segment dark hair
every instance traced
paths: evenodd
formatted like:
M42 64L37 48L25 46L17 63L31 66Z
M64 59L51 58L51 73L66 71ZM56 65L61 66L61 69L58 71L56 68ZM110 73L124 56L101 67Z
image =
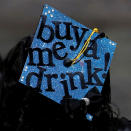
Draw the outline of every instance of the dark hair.
M66 119L66 116L64 110L62 106L49 99L42 95L39 91L34 89L30 87L26 87L25 85L21 84L18 82L25 63L28 54L28 50L32 42L32 37L28 36L23 39L10 51L5 59L2 63L3 64L2 68L2 78L5 80L1 82L4 83L0 88L1 90L2 88L2 100L0 118L2 121L2 126L3 124L5 130L9 128L9 129L16 130L27 130L31 131L38 130L43 130L43 122L51 120L50 124L52 120L62 120ZM50 130L53 125L48 126L50 125L45 124L44 127L45 130Z
M28 36L29 37L26 37L19 42L15 47L11 49L6 58L4 61L4 65L5 73L4 71L5 80L9 82L7 83L14 81L12 82L16 82L18 81L22 71L23 67L25 63L26 57L27 59L28 50L32 42L32 37Z
M0 80L4 79L4 82L0 82L5 84L1 85L2 92L2 105L1 103L2 111L0 117L3 121L2 122L5 129L8 128L14 130L27 130L31 131L38 130L43 130L43 124L41 123L45 120L69 120L70 118L65 112L63 107L60 105L47 98L40 94L40 92L30 87L27 87L19 83L18 81L22 72L28 53L28 49L30 48L33 38L34 37L28 36L21 40L8 54L6 58L2 63L1 60L2 62L1 58L0 61L2 64L2 74L2 78L0 78ZM92 123L96 126L101 125L100 123L107 121L107 123L111 120L113 116L111 108L109 105L111 102L110 80L110 76L109 71L104 85L102 93L103 100L104 100L99 112L96 113L96 120ZM78 117L76 118L85 120L85 116L81 117L81 116L77 111L76 113ZM45 130L49 130L53 128L49 127L45 125ZM88 122L89 126L88 128L90 128L90 122ZM52 109L53 106L53 111ZM94 131L94 127L93 130Z

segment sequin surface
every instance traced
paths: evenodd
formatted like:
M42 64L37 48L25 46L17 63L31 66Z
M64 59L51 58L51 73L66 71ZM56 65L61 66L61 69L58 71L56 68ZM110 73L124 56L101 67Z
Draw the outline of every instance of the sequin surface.
M30 87L37 88L38 83L43 95L53 100L58 103L62 100L65 95L65 90L64 86L66 86L69 94L72 98L80 99L84 97L91 88L96 87L101 92L105 78L111 63L112 57L114 53L117 44L109 39L105 38L98 39L96 42L96 46L89 50L88 52L88 56L85 55L80 61L73 65L69 67L64 67L63 63L66 58L72 59L77 56L80 51L84 45L85 42L91 34L92 30L83 25L67 16L52 7L48 5L44 5L44 9L32 43L31 49L35 49L32 54L33 58L33 64L28 64L32 62L30 62L31 57L32 56L28 55L21 77L19 81L20 82L25 85L30 84ZM105 69L105 54L107 54L109 58L107 63L107 67ZM68 38L64 38L67 32L67 26L69 26L70 30ZM44 65L40 65L40 58L39 60L40 54L40 49L42 52L42 61ZM58 37L56 33L57 29L56 28L59 24L59 32L60 38L56 38ZM96 58L92 56L94 48L96 49ZM93 40L99 34L95 33L91 39ZM41 33L41 37L38 36L40 32L40 28L44 28ZM80 44L76 50L73 50L72 47L76 48L78 44ZM98 71L95 76L91 76L97 71ZM40 67L43 73L40 75ZM53 39L48 42L46 42L50 38ZM45 42L43 42L41 38L44 38ZM85 35L82 31L86 30ZM50 60L48 59L50 54ZM84 34L82 38L82 33ZM84 87L81 86L84 84ZM57 53L56 55L55 50ZM51 37L52 34L52 38Z

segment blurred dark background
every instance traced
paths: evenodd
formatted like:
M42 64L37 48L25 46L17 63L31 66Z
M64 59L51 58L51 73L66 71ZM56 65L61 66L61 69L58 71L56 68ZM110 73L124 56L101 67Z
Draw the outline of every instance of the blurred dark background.
M118 45L111 66L111 74L112 102L118 105L120 109L121 115L131 119L131 101L130 103L131 97L131 57L131 0L20 0L1 0L0 3L0 52L3 57L5 57L7 53L19 40L25 36L30 35L35 33L43 7L43 4L47 3L48 4L59 10L65 14L69 16L83 24L91 28L98 27L101 32L105 32L109 37L112 40L118 43Z

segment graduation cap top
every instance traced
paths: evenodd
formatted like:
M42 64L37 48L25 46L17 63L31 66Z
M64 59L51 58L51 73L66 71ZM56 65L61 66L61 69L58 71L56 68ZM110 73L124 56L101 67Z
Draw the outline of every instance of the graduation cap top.
M79 99L83 98L87 94L89 90L95 87L101 92L108 70L110 66L112 57L114 53L116 47L116 43L112 41L105 37L104 38L104 34L99 34L97 29L92 30L74 20L48 5L45 5L41 16L40 21L33 40L24 68L19 81L24 84L31 87L40 89L42 94L47 97L58 103L64 98L74 98Z

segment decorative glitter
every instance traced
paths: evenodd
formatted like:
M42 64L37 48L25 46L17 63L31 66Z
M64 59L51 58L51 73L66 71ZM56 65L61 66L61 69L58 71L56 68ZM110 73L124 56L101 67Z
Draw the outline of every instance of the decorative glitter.
M50 13L50 11L47 12Z
M24 79L24 76L22 76L22 79Z
M52 12L54 12L54 9L52 9Z
M29 66L25 66L24 71L27 71L28 67Z
M48 6L46 4L45 8L48 9Z
M50 16L53 17L52 13Z
M112 43L112 45L115 45L115 43Z
M112 41L109 41L109 44L112 44Z

